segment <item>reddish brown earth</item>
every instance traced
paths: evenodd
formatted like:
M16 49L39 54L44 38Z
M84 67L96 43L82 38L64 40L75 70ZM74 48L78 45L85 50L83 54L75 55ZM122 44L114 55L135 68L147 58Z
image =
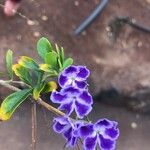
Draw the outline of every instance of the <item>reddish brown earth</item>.
M0 53L1 57L0 62L0 70L4 72L4 56L8 48L14 50L15 60L17 60L20 55L28 55L38 59L36 52L36 43L39 38L43 36L47 37L49 40L64 47L67 55L73 57L76 64L81 64L86 65L90 68L91 72L90 82L91 92L95 95L99 94L97 101L104 101L108 103L114 103L118 105L125 105L132 109L144 112L150 112L149 88L150 82L150 73L149 69L150 63L150 34L134 29L127 25L124 26L120 31L118 37L115 42L108 34L107 26L114 17L119 16L126 16L135 19L136 22L146 27L150 27L150 0L134 0L130 1L122 0L111 0L106 8L101 15L92 24L87 30L77 37L73 36L73 31L80 23L95 7L99 1L97 0L86 0L78 1L78 6L75 5L75 0L31 0L27 1L23 1L19 12L36 22L36 25L28 25L27 20L17 15L12 18L8 18L3 15L2 9L0 9ZM150 138L149 129L150 127L149 116L138 116L127 111L122 108L116 108L109 106L102 105L98 102L92 115L94 120L102 116L113 118L119 121L121 130L121 136L118 145L118 150L149 150L149 142ZM29 117L29 108L28 104L26 108L21 108L11 121L5 124L1 124L0 129L0 148L6 150L24 150L29 149L30 140ZM56 150L61 149L62 144L58 145L58 141L61 142L61 138L54 136L53 140L49 136L45 127L45 123L42 119L41 108L39 114L39 140L38 149L49 149ZM9 93L1 87L0 90L0 98L2 99ZM132 122L136 122L138 126L135 130L129 127ZM48 20L44 21L40 18L43 16L47 16ZM50 148L52 144L54 148ZM0 0L1 3L5 2Z

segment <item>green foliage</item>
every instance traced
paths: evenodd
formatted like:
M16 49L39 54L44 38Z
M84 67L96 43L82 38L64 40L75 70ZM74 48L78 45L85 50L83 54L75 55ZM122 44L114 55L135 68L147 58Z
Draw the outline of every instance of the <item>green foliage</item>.
M30 85L32 85L32 79L30 74L28 70L24 67L19 64L15 64L15 66L14 64L12 68L16 76L18 76L20 79L21 80L27 84Z
M12 79L13 77L12 65L13 61L12 58L13 60L13 52L10 50L8 50L6 54L6 65L9 78Z
M65 60L63 64L63 69L64 69L69 66L73 64L73 59L71 58L69 58Z
M29 57L25 56L23 56L19 59L17 64L12 65L12 58L13 54L11 50L8 51L6 55L6 62L8 73L11 80L13 76L13 72L21 81L21 82L25 83L26 88L31 88L29 89L23 90L12 94L5 99L2 104L0 110L0 119L4 120L8 120L17 107L22 103L29 94L31 94L35 100L39 100L38 99L42 93L45 93L50 92L57 89L57 85L53 80L54 77L58 77L59 73L64 69L69 66L73 63L73 59L71 58L65 58L64 54L64 50L61 46L61 48L57 45L56 44L54 48L51 44L47 39L43 37L37 43L37 51L39 55L42 58L42 62L39 64L33 59Z
M56 82L52 81L51 81L46 84L45 85L42 91L44 93L52 92L52 91L57 89L57 85Z
M30 69L35 70L39 69L38 68L37 62L36 64L35 62L32 58L24 56L23 56L19 59L18 64L19 64L24 67Z
M34 87L33 92L33 98L36 100L38 100L39 96L40 98L40 93L41 93L45 85L44 81L43 83L38 84Z
M45 59L45 56L47 53L52 51L52 47L50 42L45 38L44 37L40 39L37 44L37 49L39 56L43 59Z
M2 103L0 109L0 119L2 120L6 120L10 119L10 118L14 112L20 105L31 93L32 89L25 89L20 91L19 91L12 94L7 97Z
M54 51L50 52L45 55L45 63L49 65L51 68L56 69L57 69L58 66L57 65L58 54Z

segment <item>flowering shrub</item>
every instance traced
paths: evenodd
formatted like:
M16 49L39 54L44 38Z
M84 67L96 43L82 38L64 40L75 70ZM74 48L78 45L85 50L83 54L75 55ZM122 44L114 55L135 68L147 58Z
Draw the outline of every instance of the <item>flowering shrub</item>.
M42 64L39 64L30 57L23 56L19 59L18 63L13 65L12 62L13 54L11 50L8 51L6 55L6 64L10 80L5 81L0 79L0 84L15 91L16 91L8 96L2 103L0 109L0 118L2 121L9 120L14 112L20 105L24 101L28 98L33 99L38 103L45 107L52 112L60 116L53 119L53 130L57 133L62 134L66 141L66 146L73 148L80 140L83 145L83 150L94 150L98 147L102 150L115 150L116 141L119 135L119 130L117 126L117 122L108 120L104 118L99 120L95 123L85 119L92 110L93 100L91 94L89 93L87 79L90 75L90 71L84 66L78 66L72 65L73 62L72 58L65 58L63 48L59 48L56 44L55 49L46 38L41 38L38 42L37 47L37 51L43 62ZM40 95L51 91L50 100L54 103L60 104L57 109L43 101L40 97ZM57 83L53 79L54 77L58 77L58 83L61 89L58 92L57 87ZM11 83L15 84L19 84L23 86L22 90L16 87L11 85ZM13 79L14 73L21 81L14 81ZM76 119L70 118L72 113L76 113Z

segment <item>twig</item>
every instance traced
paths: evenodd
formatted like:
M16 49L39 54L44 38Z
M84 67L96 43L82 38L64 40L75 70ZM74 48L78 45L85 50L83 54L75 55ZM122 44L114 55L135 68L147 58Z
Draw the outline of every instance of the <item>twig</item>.
M40 98L39 98L37 102L38 103L50 111L56 115L60 116L64 116L65 114L61 111L56 108L45 102Z
M36 101L36 102L44 107L53 113L59 116L64 116L65 114L61 111L56 108L45 102L40 98ZM20 89L16 87L11 85L3 80L0 80L0 85L1 85L10 89L14 91L20 91Z
M14 91L20 91L20 89L14 86L10 85L7 81L1 80L0 81L0 85L1 85L10 89Z
M31 109L32 115L32 150L36 150L36 144L37 130L37 118L36 107L36 103L34 102L33 101Z
M78 142L77 141L77 146L78 150L81 150Z

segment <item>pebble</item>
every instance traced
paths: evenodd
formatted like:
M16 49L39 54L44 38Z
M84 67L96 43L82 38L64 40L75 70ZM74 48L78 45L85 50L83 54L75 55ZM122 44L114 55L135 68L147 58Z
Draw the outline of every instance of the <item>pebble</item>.
M86 30L85 32L84 30L81 34L84 36L88 35L87 34Z
M39 37L40 35L40 33L36 31L36 32L33 33L34 37Z
M143 44L140 40L137 45L138 47L142 47Z
M79 6L79 1L75 1L74 4L75 6Z
M136 129L137 127L137 123L133 122L131 124L131 128Z
M27 24L30 26L36 25L35 24L35 22L31 20L27 20Z
M48 19L49 18L45 15L41 16L41 18L43 21L47 21Z

